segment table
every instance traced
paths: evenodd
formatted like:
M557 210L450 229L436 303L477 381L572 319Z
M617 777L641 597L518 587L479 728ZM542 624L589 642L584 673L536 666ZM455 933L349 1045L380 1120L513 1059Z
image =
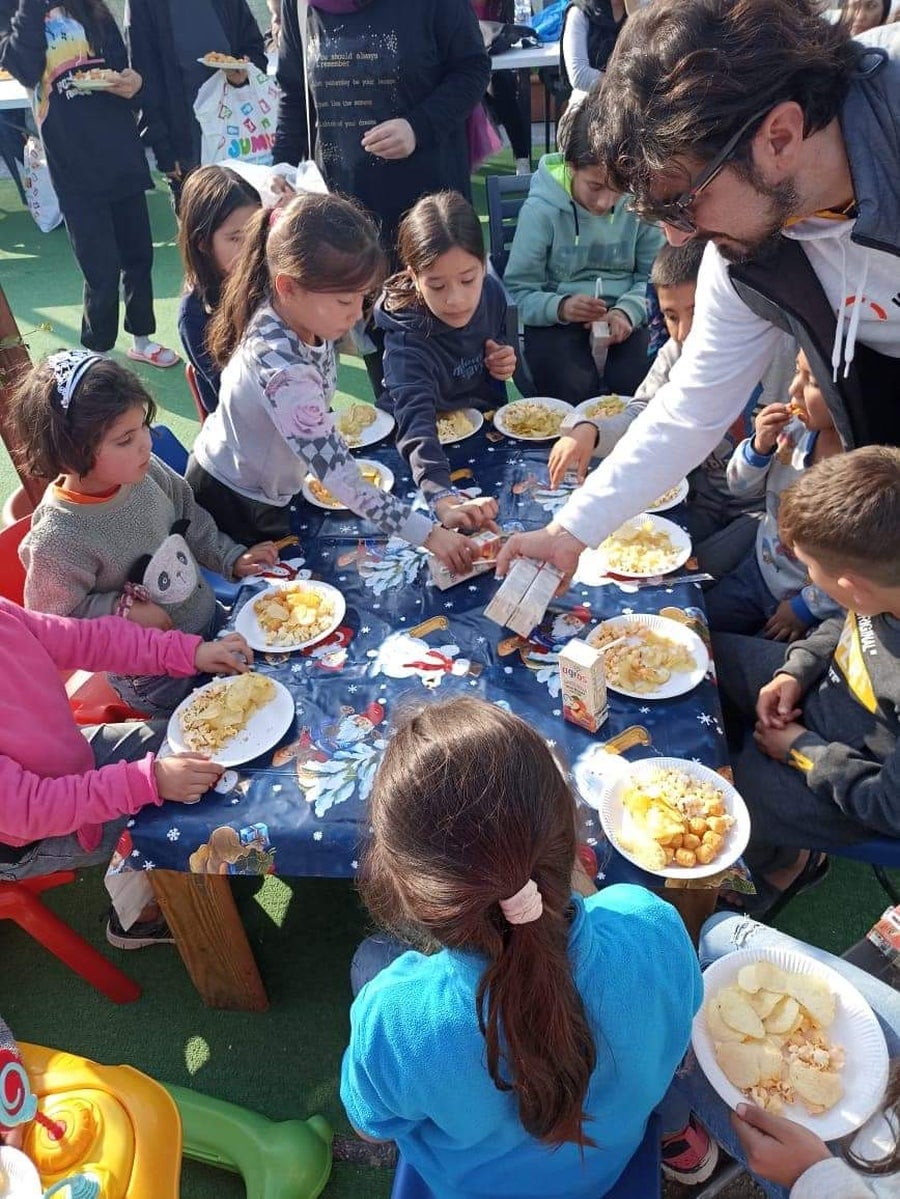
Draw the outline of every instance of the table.
M552 86L553 80L558 75L560 58L560 45L558 41L531 48L512 49L497 55L491 56L491 71L516 70L527 72L538 68L543 89L543 104L545 139L545 152L549 153L551 149L550 138L550 118L553 94ZM523 103L528 105L527 119L529 129L531 124L531 109L530 88L522 87Z
M274 751L226 775L198 805L148 807L130 821L111 871L148 870L188 970L209 1005L264 1008L266 997L227 887L227 875L354 877L367 832L366 801L394 710L403 699L469 693L509 707L537 727L583 776L605 752L695 758L716 769L728 770L718 693L711 674L690 694L668 701L642 703L610 693L610 720L596 737L561 719L557 654L572 636L586 633L598 619L633 611L663 611L707 636L699 588L694 582L626 590L617 585L577 581L526 642L486 620L482 609L496 586L492 573L442 592L429 585L424 553L396 540L387 541L352 513L327 513L300 501L293 513L306 569L338 586L348 601L344 623L328 640L299 654L259 653L255 668L284 682L297 702L297 722ZM510 441L489 426L448 450L457 485L499 496L501 524L507 529L542 527L566 500L572 486L551 490L547 481L547 446ZM601 878L659 887L660 880L631 867L604 839L595 810L585 804L579 810L582 839L597 847ZM397 495L416 496L409 473L393 446L360 451L392 467ZM710 910L710 892L680 892L684 904L700 904L694 923ZM256 595L256 588L243 588L235 610Z
M27 109L31 107L31 102L29 94L25 88L15 80L10 78L0 78L0 110Z

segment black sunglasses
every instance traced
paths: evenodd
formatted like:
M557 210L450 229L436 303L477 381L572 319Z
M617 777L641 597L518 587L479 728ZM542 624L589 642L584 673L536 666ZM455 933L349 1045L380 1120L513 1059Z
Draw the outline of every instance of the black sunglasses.
M770 105L751 116L729 140L723 148L707 165L686 191L669 200L651 201L644 203L635 202L630 208L647 223L668 225L682 232L692 234L697 232L697 226L690 211L697 198L718 176L734 155L739 144L750 128L770 111Z

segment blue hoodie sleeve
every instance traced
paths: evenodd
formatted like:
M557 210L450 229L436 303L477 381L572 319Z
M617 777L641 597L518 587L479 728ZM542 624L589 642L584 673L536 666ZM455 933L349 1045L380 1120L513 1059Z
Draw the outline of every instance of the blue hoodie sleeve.
M437 427L437 401L440 396L440 374L434 359L428 352L423 340L414 334L388 329L385 333L383 364L385 390L397 424L396 443L398 450L411 467L414 481L430 502L431 496L452 487L450 465L438 438Z

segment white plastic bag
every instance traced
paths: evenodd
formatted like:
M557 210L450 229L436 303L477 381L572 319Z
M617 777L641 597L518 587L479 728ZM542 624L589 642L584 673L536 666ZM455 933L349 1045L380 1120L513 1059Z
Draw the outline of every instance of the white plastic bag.
M242 87L234 87L228 83L225 71L216 71L199 89L193 110L201 129L201 164L220 163L238 160L265 165L271 165L280 93L275 81L251 65L248 71L248 83Z
M231 168L256 189L265 208L272 208L285 198L282 194L273 190L272 181L277 176L282 176L294 191L327 193L328 188L315 162L305 160L295 167L287 163L283 163L267 166L236 159L222 159L217 165Z
M28 208L37 225L42 232L49 232L62 223L62 217L57 196L50 175L43 144L37 136L32 135L27 138L24 149L24 167L23 182Z

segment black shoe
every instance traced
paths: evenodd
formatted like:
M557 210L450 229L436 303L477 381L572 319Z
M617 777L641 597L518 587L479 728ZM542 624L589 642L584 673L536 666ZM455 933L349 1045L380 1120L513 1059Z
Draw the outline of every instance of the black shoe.
M107 941L116 948L122 950L140 949L159 944L174 943L174 939L165 921L161 917L153 921L135 922L128 930L124 929L114 908L110 908L106 931Z

